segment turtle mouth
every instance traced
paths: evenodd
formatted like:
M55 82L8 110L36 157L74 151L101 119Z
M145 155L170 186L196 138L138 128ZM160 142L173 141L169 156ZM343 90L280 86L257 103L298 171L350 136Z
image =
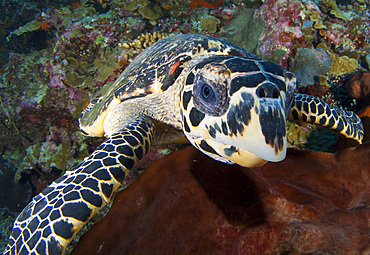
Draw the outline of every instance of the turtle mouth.
M275 162L283 160L285 158L285 154L280 154L278 158L266 158L265 155L258 155L254 152L249 151L245 149L235 146L235 144L227 144L219 141L215 139L206 139L200 136L196 137L192 136L190 140L192 144L196 147L201 151L211 157L219 161L229 164L237 164L244 167L258 167L264 165L267 161L271 161Z

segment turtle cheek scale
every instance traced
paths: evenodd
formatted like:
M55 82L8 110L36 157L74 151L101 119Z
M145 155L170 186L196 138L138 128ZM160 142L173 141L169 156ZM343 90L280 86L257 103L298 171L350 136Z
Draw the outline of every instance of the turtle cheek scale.
M283 160L286 154L287 142L286 134L285 98L285 93L282 92L279 98L259 98L256 94L256 88L249 88L243 87L232 95L228 108L224 115L220 116L211 116L203 113L194 106L191 99L188 106L188 111L184 111L184 126L185 134L193 145L206 154L220 161L228 163L235 163L242 166L251 167L261 166L267 161L277 162Z

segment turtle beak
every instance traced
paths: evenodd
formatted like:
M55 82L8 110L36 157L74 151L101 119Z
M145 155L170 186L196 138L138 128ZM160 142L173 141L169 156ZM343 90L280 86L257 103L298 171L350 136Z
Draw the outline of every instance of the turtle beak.
M263 165L267 161L277 162L283 160L286 155L287 142L286 131L285 93L278 90L274 84L267 84L254 88L248 88L244 87L231 96L228 110L223 116L207 116L198 127L197 132L188 137L191 142L199 149L210 156L220 161L228 163L235 163L247 167L254 167Z

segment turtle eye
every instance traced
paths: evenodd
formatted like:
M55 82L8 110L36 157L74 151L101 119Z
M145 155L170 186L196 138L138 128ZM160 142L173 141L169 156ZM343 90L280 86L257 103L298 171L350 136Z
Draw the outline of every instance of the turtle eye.
M222 93L226 93L220 84L214 83L211 81L205 80L200 77L195 81L193 92L194 102L195 104L201 112L216 116L222 115L225 110L223 106L225 105L226 99L225 95Z
M200 64L202 67L197 70L196 74L189 74L186 81L186 86L192 86L192 96L195 108L202 113L207 114L213 116L219 116L223 115L227 111L229 99L228 94L228 90L230 82L230 75L228 71L224 66L220 65L212 64L208 64L204 66Z
M208 84L204 82L200 82L203 83L199 86L201 91L200 94L203 100L208 103L214 103L216 99L216 97L214 89Z
M213 86L206 81L202 80L198 80L196 81L195 90L195 95L194 95L201 104L205 107L209 109L211 109L217 106L219 99L218 100L219 97Z

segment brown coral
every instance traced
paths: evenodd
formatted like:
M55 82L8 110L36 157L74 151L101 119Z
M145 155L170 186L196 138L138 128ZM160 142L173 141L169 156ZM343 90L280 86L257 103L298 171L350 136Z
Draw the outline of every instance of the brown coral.
M81 238L73 254L283 254L318 254L356 254L369 244L370 238L365 233L369 231L368 220L370 216L369 206L370 192L369 172L370 156L370 143L355 148L351 148L335 154L308 151L290 150L286 159L279 163L267 163L264 167L250 169L224 164L213 160L191 147L174 153L153 163L140 177L137 181L116 196L113 206L107 216Z
M366 72L368 73L355 73L347 83L347 88L348 92L353 98L357 99L357 103L362 107L364 107L370 104L370 72Z
M329 68L329 74L339 76L339 75L348 74L352 73L356 71L358 66L359 65L357 60L346 56L343 56L331 55L332 60L331 64Z

